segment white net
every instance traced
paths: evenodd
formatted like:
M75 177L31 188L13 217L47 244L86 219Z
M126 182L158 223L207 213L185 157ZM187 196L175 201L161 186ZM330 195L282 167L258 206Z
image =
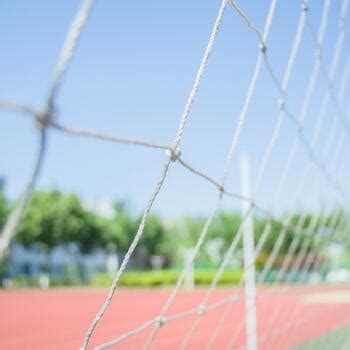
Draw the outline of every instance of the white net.
M66 134L166 150L163 168L145 208L135 236L122 261L106 299L90 326L84 338L82 349L87 349L97 326L108 309L118 290L120 281L142 236L149 215L171 167L183 167L215 188L217 193L208 216L175 285L170 291L158 313L152 318L138 324L95 348L103 349L122 344L141 333L146 334L142 342L143 349L162 348L157 342L166 326L188 320L185 331L178 335L180 349L196 348L196 339L205 339L199 346L206 349L217 348L217 340L225 333L225 348L266 346L266 348L280 348L280 335L288 334L304 323L312 323L333 314L339 316L342 324L348 321L344 315L339 315L339 304L328 303L324 308L311 310L305 313L291 302L295 296L305 292L304 286L310 284L310 276L323 271L325 262L318 260L318 253L334 241L347 239L347 188L346 175L348 161L346 149L349 138L349 125L347 101L350 72L350 56L346 49L348 38L346 30L349 8L347 0L333 2L325 0L318 23L311 20L309 13L320 4L301 0L297 24L283 62L275 69L275 61L279 60L278 45L270 40L273 30L278 31L274 25L276 11L288 11L288 6L282 1L272 0L267 11L265 23L262 29L255 25L244 5L231 0L222 0L216 18L173 140L167 144L128 138L96 131L69 127L60 123L56 114L56 95L68 68L82 30L87 21L94 1L84 1L70 27L57 62L45 107L41 110L8 99L0 99L1 108L24 114L36 120L40 142L37 158L32 175L22 196L13 210L0 236L0 259L4 256L29 203L45 157L47 134L51 128ZM219 181L184 158L180 146L193 104L225 18L229 14L255 37L257 46L256 59L238 117L233 118L235 126L221 176ZM232 242L227 246L209 287L196 298L196 305L171 313L184 282L205 244L208 233L226 198L243 204L244 208L239 229L232 233ZM263 117L254 107L254 97L260 80L267 80L274 92L261 95L264 101L278 107L263 149L259 154L253 177L250 194L231 191L229 182L231 169L239 163L236 153L244 148L244 134L249 117L254 122ZM265 219L261 235L256 238L253 255L256 264L246 264L244 274L230 292L219 298L213 298L219 281L241 245L244 237L254 230L254 217L261 217ZM234 315L239 313L249 272L259 261L262 266L256 272L255 303L246 304L245 317L238 319ZM277 167L272 193L268 206L260 202L269 166ZM276 166L272 156L278 149L280 139L286 137L286 129L290 139L290 145L282 151L284 160ZM298 75L295 71L295 65L313 50L312 65ZM278 234L271 250L265 249L272 234L277 228ZM202 325L214 312L216 316L214 321L200 332ZM252 312L257 315L258 328L248 320ZM312 43L312 49L303 54L304 46ZM302 91L300 100L294 97L296 89ZM280 317L286 307L289 317ZM280 207L288 207L284 215ZM246 327L248 336L242 338ZM312 284L307 291L314 292ZM326 41L327 34L332 40Z

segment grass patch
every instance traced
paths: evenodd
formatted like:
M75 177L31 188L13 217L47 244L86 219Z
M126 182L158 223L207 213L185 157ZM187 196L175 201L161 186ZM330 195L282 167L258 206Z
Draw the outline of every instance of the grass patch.
M169 286L174 285L177 281L181 272L180 270L158 270L154 271L128 271L123 274L120 283L121 286L130 287L146 287ZM216 273L216 270L196 270L194 276L194 281L195 285L210 285ZM219 280L217 285L230 285L238 283L242 275L242 271L224 271ZM111 285L113 278L105 274L97 274L91 278L90 285L96 287L106 287Z

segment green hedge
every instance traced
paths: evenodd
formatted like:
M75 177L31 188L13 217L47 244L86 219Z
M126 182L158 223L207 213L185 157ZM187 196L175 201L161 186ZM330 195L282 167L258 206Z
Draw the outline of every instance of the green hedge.
M120 283L121 286L130 287L144 287L167 286L174 285L179 277L181 272L180 270L159 270L155 271L128 271L123 274ZM195 285L210 285L216 273L216 270L196 270L195 272L194 279ZM230 285L238 283L242 275L242 271L238 270L234 271L224 271L219 280L217 285ZM91 278L90 285L97 287L106 287L111 285L113 278L105 274L97 274Z

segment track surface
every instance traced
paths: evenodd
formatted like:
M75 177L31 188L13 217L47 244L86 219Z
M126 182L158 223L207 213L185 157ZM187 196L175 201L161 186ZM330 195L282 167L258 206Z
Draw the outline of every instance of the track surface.
M55 289L46 291L36 290L16 290L0 291L0 349L13 350L53 350L78 349L81 345L82 338L91 321L104 300L107 291L95 289ZM325 333L350 322L350 288L296 287L285 289L281 288L277 289L259 289L257 301L259 344L259 349L287 349L297 344ZM141 325L146 321L157 316L169 293L169 289L122 289L117 292L109 309L97 328L90 347L113 339L123 333ZM233 340L233 348L238 348L245 342L244 307L242 291L238 291L239 299L234 305L230 316L214 344L213 349L226 349L228 344ZM178 349L186 333L195 320L196 315L192 315L165 324L159 331L151 349ZM228 303L206 314L189 344L189 349L203 349L223 312L228 308ZM169 316L175 313L188 310L199 305L205 293L205 289L196 289L192 291L181 291L167 314ZM141 349L151 330L152 326L113 347L113 349ZM209 303L211 303L232 295L232 290L225 288L218 288Z

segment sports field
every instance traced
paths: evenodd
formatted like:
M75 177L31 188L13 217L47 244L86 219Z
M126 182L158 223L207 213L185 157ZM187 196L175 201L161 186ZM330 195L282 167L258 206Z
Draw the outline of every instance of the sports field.
M23 290L0 290L0 348L8 350L20 349L47 350L78 349L87 328L106 296L106 290L98 289L81 289ZM259 289L257 301L259 344L259 349L287 349L346 325L350 320L350 288L310 287L294 287L287 289L280 288L278 291L265 288ZM120 289L94 335L91 347L113 339L123 333L131 330L157 316L169 293L169 289ZM238 291L239 297L233 306L232 312L212 347L214 349L225 349L230 342L236 349L245 343L244 326L244 306L242 291ZM168 322L159 331L153 345L153 349L178 349L181 342L198 315L192 315ZM204 318L189 345L189 349L203 349L222 314L227 309L228 303L205 314ZM167 316L191 309L199 305L206 290L198 288L192 291L182 291L176 299ZM117 349L141 349L153 326L151 325L144 330L113 347ZM210 302L214 303L232 295L232 290L227 288L218 288Z

